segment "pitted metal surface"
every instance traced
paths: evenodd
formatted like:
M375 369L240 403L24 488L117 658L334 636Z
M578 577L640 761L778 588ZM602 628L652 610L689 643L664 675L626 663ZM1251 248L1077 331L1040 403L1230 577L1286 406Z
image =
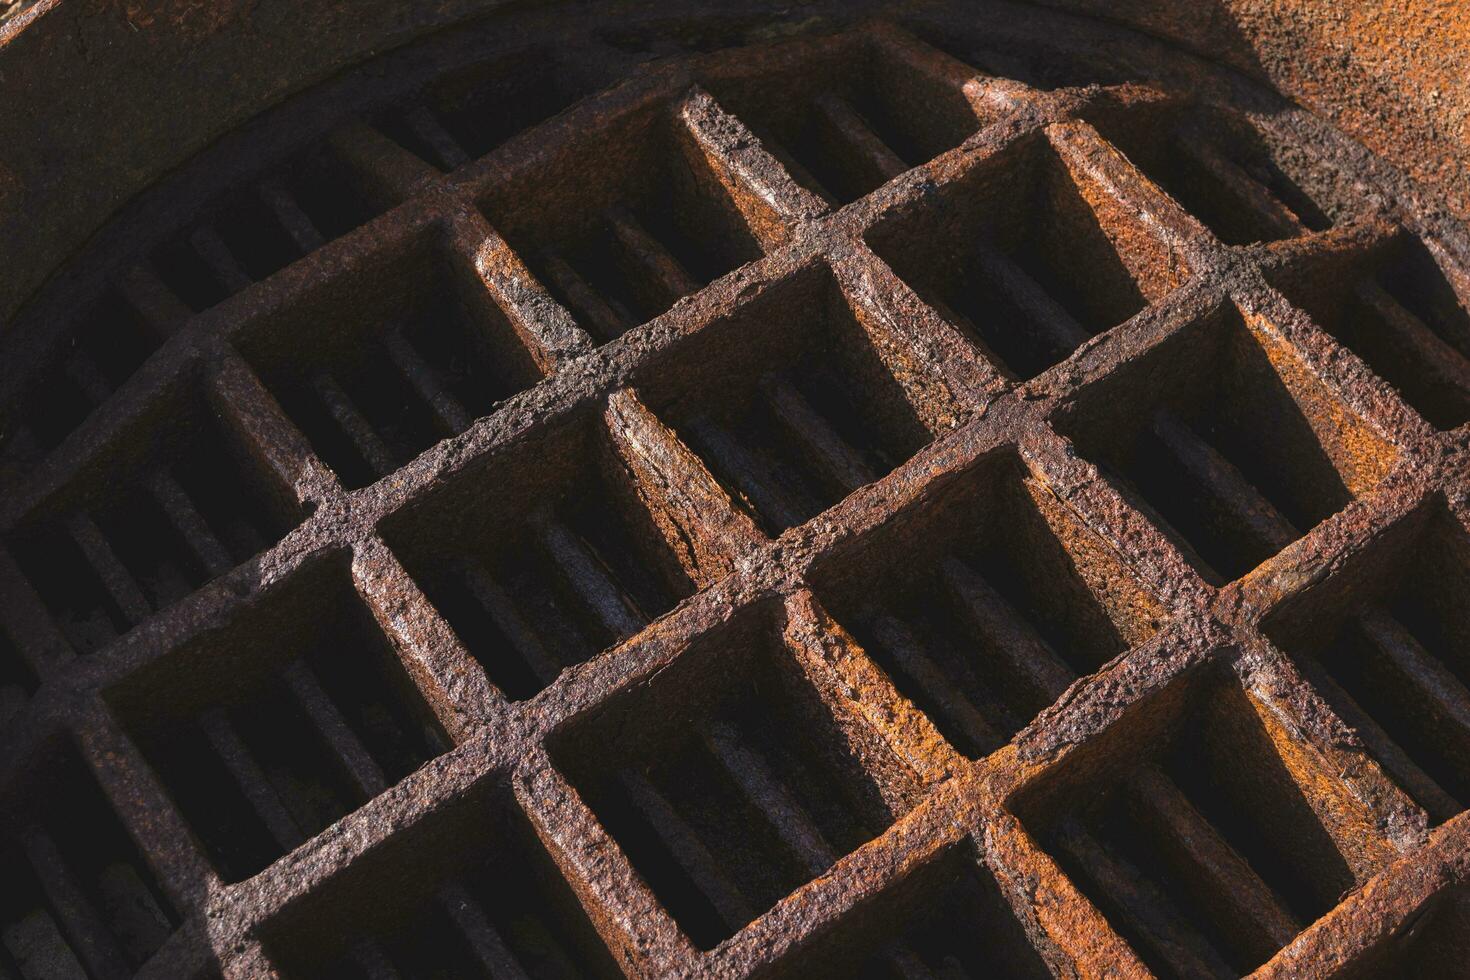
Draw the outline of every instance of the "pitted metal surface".
M1102 976L1375 976L1454 969L1465 946L1470 726L1470 536L1465 447L1470 381L1464 239L1398 176L1308 114L1208 65L1181 58L1145 82L1127 64L1077 55L1102 29L1056 17L1047 35L933 14L903 22L585 26L576 43L503 46L492 24L422 43L294 101L207 152L120 217L17 321L56 340L11 392L0 510L0 735L8 886L0 910L0 974L22 976Z

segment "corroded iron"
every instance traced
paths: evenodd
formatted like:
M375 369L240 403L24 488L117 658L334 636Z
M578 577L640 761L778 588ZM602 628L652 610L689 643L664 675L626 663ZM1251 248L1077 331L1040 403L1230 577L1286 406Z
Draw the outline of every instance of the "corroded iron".
M1465 448L1470 392L1464 238L1399 178L1309 115L1194 60L1154 83L1090 76L1039 42L998 51L937 16L901 25L599 34L574 54L537 46L489 55L488 28L427 42L299 99L201 158L122 219L17 322L56 335L28 383L12 382L0 512L0 726L6 881L0 975L45 975L74 965L96 976L524 975L1143 975L1372 976L1445 970L1467 944L1470 533ZM1066 20L1053 45L1095 36L1100 26Z

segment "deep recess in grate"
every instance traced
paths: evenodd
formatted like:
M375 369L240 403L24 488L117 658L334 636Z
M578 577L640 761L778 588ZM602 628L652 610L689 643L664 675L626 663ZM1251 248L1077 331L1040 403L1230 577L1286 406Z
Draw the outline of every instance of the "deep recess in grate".
M880 478L922 448L931 438L890 369L884 364L853 304L824 265L802 270L771 292L709 327L672 361L660 360L638 380L640 396L699 456L732 497L772 535L807 520L861 486Z
M1088 202L1101 198L1094 178L1067 162L1039 135L1018 142L913 207L886 215L868 234L869 245L914 289L998 366L1024 381L1063 359L1087 339L1126 320L1175 285L1183 270L1163 242L1138 234L1133 215L1113 209L1098 211Z
M792 657L767 609L701 638L645 686L625 692L560 732L552 748L555 761L668 911L696 944L711 949L792 891L883 830L894 818L872 777L860 764L825 705Z
M396 143L443 171L450 171L497 148L505 141L566 108L589 91L590 86L578 77L575 66L567 64L552 46L536 46L487 63L475 64L445 73L414 99L375 118L373 124Z
M164 333L139 314L120 291L109 290L81 315L67 347L32 392L17 415L24 420L23 425L0 450L0 467L22 471L57 446L138 369L163 339Z
M710 90L722 106L750 127L770 152L787 167L800 183L833 203L844 204L861 197L909 168L924 163L956 145L991 119L981 118L944 63L904 57L904 53L872 38L849 37L836 44L817 44L802 58L774 73L737 83L710 83Z
M1038 980L1052 975L1025 935L988 869L970 860L948 859L937 872L935 881L927 881L921 905L903 925L898 937L850 974L835 974L873 980L895 980L912 975L915 960L927 971L958 978L1000 976Z
M673 104L654 112L624 113L600 120L597 128L578 133L537 169L534 183L507 182L483 202L487 216L527 263L535 276L597 342L609 341L662 313L679 300L760 254L759 244L687 129L677 121ZM590 165L600 174L594 182L580 177Z
M542 376L502 311L462 273L458 275L439 246L417 241L406 253L379 256L371 269L320 284L316 293L288 314L258 325L240 347L284 412L348 490L360 488L393 471L445 437L464 431L474 419L492 411L498 402L533 384Z
M235 881L253 874L445 749L446 739L426 709L391 646L356 593L342 560L328 557L300 571L215 633L202 636L108 691L108 699L226 880Z
M1470 420L1470 317L1461 298L1467 287L1457 288L1421 240L1403 233L1368 258L1337 256L1271 277L1280 288L1336 339L1359 355L1375 373L1399 389L1406 401L1436 428L1451 429Z
M1013 906L1003 893L993 873L971 845L953 846L880 896L851 911L838 926L792 958L789 975L880 980L929 975L954 978L1007 977L1036 980L1053 975L1031 944Z
M130 975L162 945L181 921L85 765L69 748L33 791L21 827L7 828L6 843L0 850L0 877L6 884L0 891L0 967L6 975L22 978Z
M977 758L1003 745L1072 682L1153 633L1162 610L1130 574L1108 544L1087 527L1009 453L983 461L930 502L922 513L886 526L851 552L833 556L813 570L814 588L828 610L863 643L866 650L962 753Z
M151 253L146 270L196 313L209 308L363 224L382 211L387 203L378 192L361 184L354 169L343 162L328 145L310 147L275 171L225 195L202 210L202 218Z
M483 977L522 976L548 980L621 976L576 900L520 810L499 790L477 792L405 831L378 850L365 855L321 890L265 926L265 941L287 977Z
M295 505L281 493L209 400L189 382L186 391L165 394L135 426L139 444L125 438L114 448L109 471L98 472L70 490L58 513L36 513L7 537L7 545L30 584L78 653L92 653L145 619L278 540L301 517Z
M386 540L495 685L514 700L532 696L554 680L563 669L582 662L662 615L693 590L690 580L659 533L598 419L585 418L458 478L426 504L396 516L382 528Z
M1151 969L1163 977L1238 976L1261 964L1394 855L1391 846L1362 824L1362 809L1311 755L1283 743L1279 721L1222 668L1209 668L1203 676L1188 677L1130 709L1135 713L1031 792L1017 809L1026 827L1082 893L1096 905Z
M1300 148L1277 139L1242 115L1198 103L1174 103L1108 114L1095 121L1102 135L1226 244L1241 245L1300 236L1329 228L1363 209L1355 188Z
M1437 505L1428 512L1412 515L1342 570L1272 618L1265 627L1276 644L1301 662L1310 682L1344 720L1355 727L1378 762L1438 823L1463 810L1470 799L1470 619L1464 599L1470 586L1470 533Z
M1226 304L1084 393L1060 425L1085 457L1102 467L1112 484L1166 532L1207 579L1217 584L1242 576L1376 484L1393 463L1397 450L1348 407L1277 335L1270 322ZM1146 386L1133 382L1147 376Z

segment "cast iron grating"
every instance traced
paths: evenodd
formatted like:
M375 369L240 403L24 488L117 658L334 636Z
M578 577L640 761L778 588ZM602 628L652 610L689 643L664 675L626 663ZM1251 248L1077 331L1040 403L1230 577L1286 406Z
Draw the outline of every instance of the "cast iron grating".
M589 14L583 59L466 29L448 60L334 106L328 85L304 132L272 138L220 174L182 172L188 204L146 217L86 293L54 299L70 332L17 410L0 487L0 728L17 746L0 775L7 892L0 906L0 974L204 976L1020 975L1369 975L1451 962L1466 945L1467 632L1466 335L1465 247L1354 169L1359 153L1287 108L1113 83L1131 71L1054 64L1048 43L964 62L888 23L725 50L731 27L669 44L610 31Z

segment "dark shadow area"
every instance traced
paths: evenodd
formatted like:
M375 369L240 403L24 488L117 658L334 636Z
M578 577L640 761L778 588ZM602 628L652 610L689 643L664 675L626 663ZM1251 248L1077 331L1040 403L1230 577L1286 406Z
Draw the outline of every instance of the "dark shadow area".
M1306 592L1264 624L1272 641L1299 661L1313 686L1344 720L1359 730L1369 751L1402 788L1439 823L1462 811L1470 797L1470 614L1463 598L1470 593L1470 534L1437 502L1406 518L1327 581Z
M247 878L447 748L448 742L388 641L355 590L343 556L315 560L221 627L198 637L110 689L105 696L227 882Z
M1072 170L1039 134L1019 141L919 202L885 217L868 235L869 244L916 292L978 347L992 362L1022 381L1064 359L1085 340L1123 322L1176 286L1186 273L1165 245L1119 209L1095 210L1087 201L1105 199L1088 175Z
M933 438L878 350L862 318L825 266L809 266L737 311L708 326L671 355L654 359L636 378L641 399L695 451L736 502L772 535L815 516L864 484L883 477Z
M823 604L962 753L977 758L1003 745L1071 682L1154 633L1161 610L1112 550L1013 455L1000 452L950 481L916 514L905 514L814 568L810 579Z
M1396 239L1371 253L1349 258L1338 253L1306 264L1303 268L1275 270L1270 279L1321 327L1363 359L1374 372L1394 386L1427 421L1443 431L1470 421L1470 319L1463 285L1458 290L1446 268L1420 239L1404 231Z
M1281 341L1247 324L1236 307L1227 304L1079 396L1058 422L1084 455L1100 466L1119 491L1167 533L1207 579L1218 585L1241 576L1376 484L1392 463L1397 451L1345 406Z
M823 701L785 646L773 607L759 607L697 641L645 686L631 689L565 727L551 746L555 761L691 940L703 948L713 948L788 894L885 829L895 817Z
M1154 972L1161 976L1238 976L1263 963L1305 926L1333 907L1343 893L1361 881L1348 862L1357 841L1339 840L1316 814L1320 805L1293 773L1300 760L1282 757L1276 736L1249 696L1226 669L1210 667L1189 675L1130 710L1132 715L1026 795L1016 810L1030 832Z
M329 880L321 889L277 915L262 929L265 946L285 977L370 978L390 973L404 978L522 976L543 980L622 977L585 913L526 818L504 786L480 787L403 830Z
M537 694L566 667L581 663L663 615L693 591L693 585L646 506L596 416L584 415L456 478L422 506L396 515L383 525L384 538L492 681L512 700Z

